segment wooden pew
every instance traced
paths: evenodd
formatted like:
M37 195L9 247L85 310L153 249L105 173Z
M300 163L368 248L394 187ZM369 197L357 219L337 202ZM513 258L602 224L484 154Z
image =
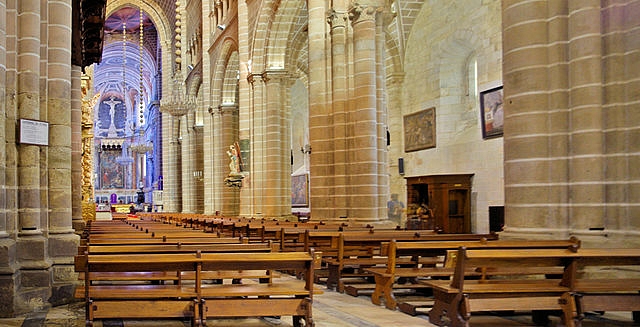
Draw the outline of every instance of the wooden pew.
M375 276L375 288L371 298L372 302L377 305L381 305L381 298L384 298L385 305L388 309L395 310L398 304L393 293L396 289L419 289L426 288L430 289L429 285L422 282L425 278L442 277L450 277L454 273L455 257L447 259L446 254L461 247L469 249L574 249L580 248L580 241L574 237L564 240L488 240L484 239L477 241L433 241L399 242L395 240L383 245L382 253L387 256L387 263L383 265L364 269ZM408 303L398 307L402 311L415 315L416 304ZM357 288L351 289L347 287L344 291L357 297ZM437 265L430 264L437 258L443 258L442 263ZM478 276L481 274L473 269L466 274ZM402 279L412 282L401 284L397 282ZM562 274L563 270L556 270L556 273ZM406 264L407 258L412 263ZM516 270L513 274L520 272Z
M445 325L445 317L451 327L468 326L472 312L512 310L555 310L562 311L564 324L569 327L580 325L581 313L586 310L640 311L640 280L637 276L637 267L640 263L640 249L588 249L582 248L577 250L547 249L472 249L460 248L457 253L456 263L454 273L450 281L438 280L425 281L433 287L434 295L434 305L428 316L431 323L441 326ZM628 278L613 278L581 273L581 268L592 266L612 268L631 265L636 268L636 276ZM483 275L478 279L469 279L466 270L479 268ZM549 273L553 274L558 267L564 270L561 278L545 278ZM498 278L491 277L500 274L503 269L508 277ZM520 270L522 275L509 274L515 270ZM538 323L544 323L539 318L533 318ZM525 272L532 272L523 278ZM531 278L535 274L540 278Z
M202 269L206 271L231 271L235 269L262 269L270 271L300 271L304 276L303 280L291 278L282 278L267 280L263 280L259 283L223 284L210 284L202 285L200 289L201 311L200 315L205 326L207 318L241 317L260 316L293 316L293 326L299 327L304 326L314 326L312 315L312 305L314 289L313 282L314 264L321 259L313 253L297 252L263 254L259 253L248 253L241 256L231 254L217 253L202 254Z
M344 292L346 278L358 278L373 279L373 275L363 269L386 263L386 257L381 255L382 244L391 240L408 241L429 241L462 240L497 239L497 234L439 234L431 230L371 230L367 232L352 231L339 232L337 241L330 241L338 247L334 249L322 248L323 254L323 261L326 265L328 273L327 280L327 288L331 289L335 288L338 292Z
M86 326L92 326L95 319L118 318L190 318L194 326L206 326L206 318L229 317L270 316L292 315L295 326L313 326L312 312L313 288L313 266L319 258L310 253L299 252L283 253L245 253L241 255L234 253L199 253L143 254L88 254L76 256L75 262L76 270L84 274L84 286L76 288L76 296L85 299L86 313ZM119 278L117 283L107 283L103 279L99 285L91 282L96 273L130 273L155 271L162 272L166 270L188 272L192 275L192 282L180 282L173 284L157 284L145 279L124 283ZM203 283L206 271L216 272L220 279L237 279L239 271L268 271L271 277L276 270L289 270L304 271L304 280L289 278L264 278L264 274L257 277L263 283L221 284Z
M566 326L581 326L586 312L593 311L597 312L612 311L631 311L636 324L640 323L640 249L580 249L569 267L567 283L571 291L563 297L563 302L564 321L571 321ZM617 269L620 274L611 273Z
M198 244L175 244L157 243L159 244L129 245L92 245L85 247L85 251L89 254L96 255L114 255L147 254L192 253L268 253L277 251L278 247L270 243L220 243ZM194 280L193 274L189 272L172 271L168 269L165 271L140 272L134 273L128 272L124 273L114 272L92 272L91 281L113 281L117 280L124 281L147 280L162 283L169 281L177 282L188 279ZM233 279L237 282L242 279L251 278L272 278L274 273L266 275L264 271L246 270L234 272ZM216 271L202 271L202 279L210 279L220 283L225 276ZM79 277L84 279L82 272Z
M200 316L198 290L199 285L194 283L158 284L151 284L146 281L141 281L126 283L93 285L92 274L97 273L126 273L135 274L139 272L157 272L176 271L191 272L198 275L201 265L196 253L182 254L147 254L113 255L80 255L75 257L75 267L77 272L82 272L84 276L84 286L76 288L76 297L85 299L86 326L93 326L94 319L119 318L190 318L193 326L201 326Z

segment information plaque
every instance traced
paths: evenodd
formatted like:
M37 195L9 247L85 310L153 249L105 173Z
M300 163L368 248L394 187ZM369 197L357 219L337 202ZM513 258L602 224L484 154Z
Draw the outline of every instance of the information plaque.
M48 146L49 130L49 122L25 119L19 119L19 137L18 142L21 144L28 144L37 145Z

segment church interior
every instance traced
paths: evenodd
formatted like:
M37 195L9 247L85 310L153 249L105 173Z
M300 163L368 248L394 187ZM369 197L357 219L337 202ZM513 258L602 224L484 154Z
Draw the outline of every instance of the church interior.
M198 265L206 265L211 240L195 242L194 230L254 246L269 244L271 253L306 253L304 270L322 276L293 314L262 314L278 320L218 318L214 304L218 297L199 293L200 270L195 271L195 298L180 319L160 322L212 326L470 326L530 326L544 324L563 326L634 326L640 323L640 49L640 0L451 0L279 1L259 0L0 0L0 215L0 325L93 325L106 326L113 323L90 305L90 285L94 285L91 247L102 233L133 240L132 225L177 242L172 256L193 245ZM429 265L449 271L391 279L392 288L402 280L429 290L430 311L407 315L387 288L389 271L379 272L394 255L426 268L424 253L401 256L402 242L431 243ZM495 295L442 280L482 284L493 267L511 280L530 273L552 282L559 274L562 288L544 294L528 289L518 306L514 289L530 282L510 286ZM359 286L347 287L336 275L356 272L372 287L355 298ZM361 252L331 255L336 243L345 244L356 238ZM308 240L316 230L334 228L330 243ZM478 250L505 255L487 264ZM158 326L158 320L123 324ZM551 320L534 314L541 309L552 313ZM280 278L261 276L241 279L262 281ZM465 275L464 261L478 269ZM400 273L408 264L392 261ZM71 322L57 321L56 309ZM386 260L362 264L361 258ZM547 259L553 268L540 273ZM359 263L350 265L340 261L346 257ZM244 229L228 229L230 224L243 225ZM453 286L462 290L454 301ZM495 299L508 295L508 305ZM249 229L260 222L260 232Z

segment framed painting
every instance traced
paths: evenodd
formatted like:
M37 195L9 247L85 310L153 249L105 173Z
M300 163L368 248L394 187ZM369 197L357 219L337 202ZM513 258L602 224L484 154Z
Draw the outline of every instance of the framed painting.
M308 184L308 174L303 174L301 175L292 176L292 193L291 198L293 207L309 207Z
M405 152L410 152L436 147L436 132L435 107L433 107L411 114L403 116L404 122L404 134Z
M100 183L101 189L105 189L124 188L124 169L121 165L116 162L116 157L122 153L119 151L102 151L99 153L100 157L100 162L99 166L100 172Z
M482 126L482 132L484 140L485 139L503 136L503 124L504 120L503 103L503 87L501 86L481 92L480 93L480 106Z

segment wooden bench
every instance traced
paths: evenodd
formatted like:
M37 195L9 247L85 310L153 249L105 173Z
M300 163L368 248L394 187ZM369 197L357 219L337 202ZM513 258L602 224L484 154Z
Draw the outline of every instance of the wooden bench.
M462 240L497 239L497 234L438 234L431 230L420 231L416 230L373 230L366 232L355 231L351 232L339 232L337 241L332 241L337 247L334 252L326 248L322 248L323 253L328 252L330 254L323 254L323 261L326 265L328 273L327 280L327 288L331 289L335 288L338 292L344 292L346 279L350 278L369 279L373 282L373 275L364 269L380 264L386 263L387 258L381 254L382 244L391 240L410 241L429 241Z
M278 250L276 245L269 243L231 243L227 244L223 243L201 244L171 244L159 243L161 244L129 245L90 245L84 249L89 253L94 255L101 254L118 254L122 255L152 253L156 254L161 253L195 253L199 252L204 253L265 253L274 252ZM94 281L115 280L150 280L162 283L166 281L178 282L179 280L194 279L193 275L188 272L165 271L161 272L116 273L112 272L103 273L93 272L90 280ZM238 282L243 279L252 278L272 278L274 274L267 274L263 271L244 270L234 273L234 281ZM216 271L202 271L202 279L210 279L218 282L222 282L223 277ZM80 273L80 278L83 278L83 273Z
M192 320L192 326L200 325L200 316L198 290L195 283L187 284L178 283L174 284L153 284L146 280L131 280L127 283L110 284L103 280L101 285L93 285L92 275L96 273L135 274L140 273L175 271L190 272L197 274L200 268L199 260L195 253L185 254L176 254L98 255L80 255L75 257L75 264L76 270L84 275L84 286L76 288L76 297L85 299L86 326L93 326L94 319L119 318L188 318Z
M295 326L313 326L312 312L313 286L313 266L319 258L309 253L300 252L282 253L245 253L241 256L236 253L196 253L147 254L88 254L76 256L76 270L84 274L84 286L76 288L76 296L86 300L86 326L92 326L95 319L116 318L192 318L192 325L206 326L206 318L222 317L275 316L292 315ZM176 284L156 284L142 277L136 277L126 282L117 278L113 284L103 279L96 285L92 279L98 273L130 274L167 271L188 272L192 277L188 280L181 279ZM263 274L256 277L261 283L248 281L241 283L203 283L205 272L217 272L216 277L222 279L236 279L240 276L238 271L268 271L266 279ZM283 278L271 278L277 270L289 270L304 271L305 279Z
M313 281L314 265L320 261L320 254L299 252L261 254L257 253L248 253L241 256L231 254L215 253L202 254L202 269L206 271L226 271L236 269L262 269L270 271L299 271L305 277L301 280L294 278L282 278L267 280L263 280L259 283L225 284L210 284L202 285L200 291L202 303L200 314L205 325L206 318L265 316L293 316L293 326L299 327L304 326L314 326L312 315L312 303L314 290Z
M472 312L514 310L537 311L562 311L565 326L579 326L583 310L596 310L635 311L640 310L640 279L634 277L621 279L592 276L581 276L580 269L593 265L609 267L632 265L636 268L640 263L640 249L513 249L472 249L460 248L457 253L455 269L451 280L430 280L425 282L433 286L434 298L434 305L429 314L429 322L441 326L469 326L469 320ZM470 269L480 269L482 276L478 279L470 279L466 272ZM550 274L554 274L559 267L563 270L562 278L545 278ZM545 323L546 317L534 316L534 323ZM519 270L521 275L511 274L515 270Z
M564 320L569 322L566 326L581 326L586 312L623 311L632 312L633 319L636 324L640 323L640 249L580 249L569 267L567 274L567 284L571 291L563 297L562 304L563 304Z
M384 298L385 305L388 309L395 310L398 304L393 292L398 289L430 289L429 284L422 283L424 279L438 277L450 277L454 272L455 258L449 258L446 254L461 247L469 249L523 249L527 248L558 249L579 249L580 243L576 237L565 240L494 240L490 241L485 239L477 241L433 241L399 242L395 240L383 245L382 253L388 257L385 265L364 269L375 276L375 288L371 296L372 302L377 305L381 305L381 298ZM415 315L416 305L411 303L400 307L401 311ZM466 273L471 276L479 276L480 272L473 269ZM346 288L345 292L357 296L352 289ZM562 270L556 268L556 273L563 274ZM410 281L399 284L399 280ZM408 258L411 264L405 264ZM433 260L437 258L442 258L442 260ZM438 262L437 266L431 262ZM516 270L513 274L520 272Z

